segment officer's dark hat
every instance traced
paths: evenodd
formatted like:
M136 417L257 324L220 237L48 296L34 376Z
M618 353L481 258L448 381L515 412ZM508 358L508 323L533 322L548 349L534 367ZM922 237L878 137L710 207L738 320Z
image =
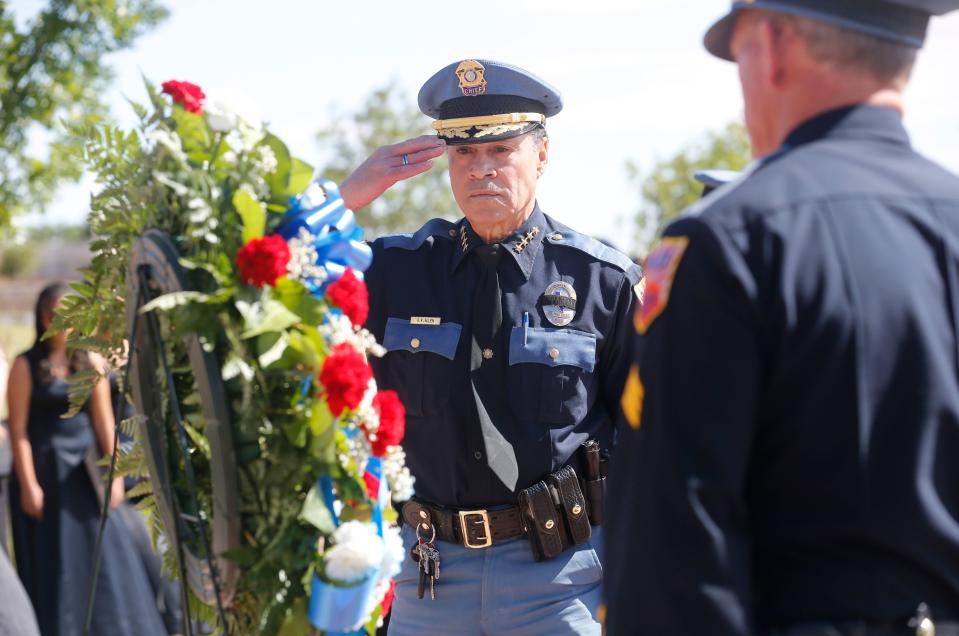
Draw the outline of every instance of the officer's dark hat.
M423 113L437 120L432 124L438 135L449 144L476 144L519 136L544 125L547 117L557 114L563 108L559 91L525 70L506 64L487 60L469 59L450 64L433 75L422 87L418 96L418 104Z
M730 42L737 13L745 9L759 9L802 16L838 25L845 28L920 49L924 42L930 16L944 14L959 7L959 0L738 0L733 3L730 12L714 24L706 33L704 39L705 48L715 56L731 61Z
M737 179L742 176L742 172L727 170L716 169L698 171L694 173L694 179L704 185L702 196L706 196L719 187Z

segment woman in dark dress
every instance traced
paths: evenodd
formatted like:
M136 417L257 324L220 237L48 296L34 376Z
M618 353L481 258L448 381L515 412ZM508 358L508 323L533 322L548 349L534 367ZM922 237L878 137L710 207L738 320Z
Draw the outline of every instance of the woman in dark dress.
M83 411L68 419L61 418L68 411L67 375L100 364L90 354L68 354L65 334L58 334L43 342L40 338L52 321L56 305L69 290L60 283L45 287L36 304L37 340L31 349L14 360L8 384L8 410L14 465L11 493L11 516L17 569L35 609L42 636L78 636L82 633L100 513L96 491L83 462L87 451L97 443L101 452L113 451L114 431L108 381L99 382ZM99 636L160 636L166 634L141 561L127 532L117 516L112 514L107 521L95 598L91 634ZM124 498L123 481L118 477L109 487L112 508L118 506Z

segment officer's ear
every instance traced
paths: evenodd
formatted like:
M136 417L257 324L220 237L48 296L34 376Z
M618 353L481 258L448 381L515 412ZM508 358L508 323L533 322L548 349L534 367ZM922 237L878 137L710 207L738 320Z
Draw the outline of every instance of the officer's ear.
M548 162L549 140L548 136L544 136L539 140L537 174L540 178L543 174Z

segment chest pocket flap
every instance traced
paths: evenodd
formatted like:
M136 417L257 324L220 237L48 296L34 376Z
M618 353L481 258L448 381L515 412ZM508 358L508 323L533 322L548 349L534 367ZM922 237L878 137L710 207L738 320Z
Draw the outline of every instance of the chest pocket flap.
M411 324L409 320L399 318L389 317L387 323L384 334L383 345L388 351L403 350L413 353L417 353L425 351L440 355L450 360L454 358L462 329L462 325L454 323L442 323L438 325L427 325Z
M596 356L596 336L590 333L568 329L556 329L513 327L510 335L509 356L509 364L514 365L522 363L537 363L551 366L570 365L592 372L594 368Z

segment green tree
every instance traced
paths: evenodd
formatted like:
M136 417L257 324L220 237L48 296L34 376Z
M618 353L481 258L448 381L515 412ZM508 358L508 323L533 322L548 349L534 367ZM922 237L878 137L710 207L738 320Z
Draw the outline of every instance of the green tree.
M636 216L637 244L643 246L642 253L650 240L662 231L669 221L701 197L703 185L693 178L697 171L710 169L741 170L749 163L751 156L748 136L744 125L740 122L730 122L722 130L707 133L702 140L684 148L671 157L657 161L649 172L642 171L634 161L627 161L627 171L631 180L637 184L641 193L641 204Z
M331 126L320 131L316 138L332 158L318 173L339 183L379 147L394 144L407 139L432 132L425 116L416 109L404 91L393 81L371 92L362 107L350 116L339 115ZM390 233L414 231L428 219L438 217L454 219L461 215L452 195L447 175L447 160L443 155L430 171L394 185L369 206L357 211L358 219L370 238Z
M78 178L83 171L74 151L80 142L71 138L64 123L83 126L101 122L108 110L101 97L113 74L104 61L107 54L129 47L137 37L163 19L167 13L156 0L52 0L20 30L5 2L0 0L0 228L9 225L12 216L23 210L42 210L49 202L58 184Z

